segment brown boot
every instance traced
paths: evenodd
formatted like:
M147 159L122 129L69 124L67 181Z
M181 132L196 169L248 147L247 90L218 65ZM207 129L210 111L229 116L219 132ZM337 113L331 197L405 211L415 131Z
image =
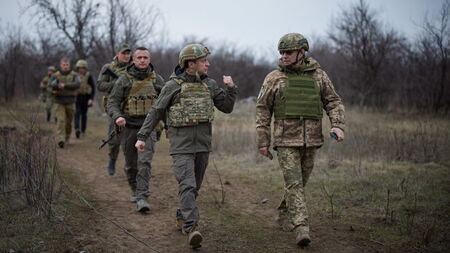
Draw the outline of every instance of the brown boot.
M200 248L201 247L201 243L203 238L201 234L198 230L197 225L194 225L188 234L188 242L190 246L194 249Z
M185 221L182 219L177 218L176 221L176 226L177 230L182 231L183 231L183 228Z
M309 234L309 227L307 226L297 226L299 227L295 228L295 232L297 233L296 240L296 244L301 247L305 247L308 246L311 241Z

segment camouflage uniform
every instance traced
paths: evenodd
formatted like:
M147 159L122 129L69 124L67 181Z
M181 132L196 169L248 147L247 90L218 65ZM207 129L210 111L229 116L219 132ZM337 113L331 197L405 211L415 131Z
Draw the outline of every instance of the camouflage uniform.
M107 68L111 69L118 76L126 73L126 69L131 65L131 62L122 63L118 61L117 55L115 56L112 62L103 66L98 77L97 82L97 87L98 91L105 92L107 95L103 97L103 105L106 112L107 98L111 92L117 79L117 78L106 72ZM112 140L108 143L109 151L108 155L110 159L108 167L109 173L112 175L115 171L115 163L118 157L120 149L120 135L115 135ZM108 115L108 123L107 136L114 131L115 127L115 123L113 119ZM130 49L126 46L122 46L121 51L128 50Z
M58 144L60 147L64 147L64 145L69 139L71 134L72 128L72 122L74 114L75 108L75 102L78 88L80 87L80 81L76 72L72 71L65 72L59 71L52 75L50 80L49 87L51 88L55 98L55 111L57 119L57 126ZM58 83L62 81L65 85L63 89L58 88Z
M153 71L153 67L151 64L146 71L140 71L132 64L127 70L127 74L121 75L115 84L108 98L107 111L115 123L116 118L123 117L126 119L126 127L121 131L121 136L123 143L123 151L125 156L126 168L126 172L129 185L137 201L148 198L149 194L149 183L151 168L151 162L155 151L154 146L156 141L156 133L149 134L146 139L146 146L144 152L138 152L134 145L137 140L137 133L141 127L145 119L147 111L140 107L138 108L139 112L131 112L131 100L130 96L134 96L132 89L136 87L135 82L143 82L147 83L140 90L136 90L136 97L149 99L153 101L164 85L164 79ZM150 88L152 91L148 92ZM140 103L138 101L135 105Z
M50 73L42 79L40 83L41 92L40 97L43 103L45 103L45 107L47 119L48 123L51 119L51 115L54 114L52 111L54 101L54 97L53 96L52 91L48 86L51 75ZM56 71L55 67L51 66L47 68L49 72L51 71L54 73Z
M287 216L291 223L292 227L298 229L309 230L308 217L304 189L314 165L314 158L316 149L322 146L324 139L322 133L322 119L305 117L291 118L274 118L274 147L277 151L279 162L285 181L285 193L278 209L280 217ZM287 89L286 85L289 77L311 77L320 94L320 100L331 122L331 126L344 130L344 107L330 80L325 72L320 67L319 63L310 57L304 57L298 66L284 66L280 63L279 68L268 74L263 82L256 106L256 120L257 144L259 148L269 147L271 143L271 125L272 117L275 113L276 104L285 99Z
M89 106L89 100L93 101L95 94L95 85L94 80L89 72L86 72L84 75L78 74L80 79L80 86L76 100L76 108L74 120L74 125L76 137L79 138L81 133L84 135L87 127L87 115ZM76 68L85 68L87 71L88 65L85 60L79 60L76 64Z

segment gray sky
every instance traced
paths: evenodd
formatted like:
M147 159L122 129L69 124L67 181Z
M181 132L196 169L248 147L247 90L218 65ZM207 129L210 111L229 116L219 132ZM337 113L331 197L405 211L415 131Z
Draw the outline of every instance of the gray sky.
M326 35L334 18L339 14L342 8L358 1L355 0L247 0L162 0L151 0L160 10L163 15L164 29L168 36L169 41L174 42L181 41L184 36L191 35L201 38L207 38L214 43L229 42L234 43L243 48L251 48L255 50L268 52L272 50L276 53L276 43L283 34L290 32L300 32L313 42L315 38ZM441 8L442 0L369 0L368 2L372 9L378 12L381 19L388 25L410 37L416 35L420 29L414 24L420 24L427 13L435 16ZM1 22L21 23L25 32L28 29L35 30L34 26L30 24L28 15L19 17L19 9L17 1L5 0L0 0L0 16ZM135 0L146 5L150 0Z

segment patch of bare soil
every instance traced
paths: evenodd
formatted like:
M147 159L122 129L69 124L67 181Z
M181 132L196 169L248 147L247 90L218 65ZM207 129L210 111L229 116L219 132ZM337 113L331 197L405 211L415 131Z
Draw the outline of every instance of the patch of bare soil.
M102 121L91 119L87 135L79 139L72 138L71 142L63 149L58 150L60 165L75 172L79 177L79 182L86 185L92 191L87 198L100 213L120 224L135 236L141 239L157 251L152 251L110 222L100 217L79 236L79 250L90 252L191 252L192 250L187 244L187 237L175 229L175 211L178 204L178 190L172 168L172 160L168 153L168 140L163 137L157 144L157 151L154 157L150 187L151 195L149 199L151 209L149 213L144 215L135 211L135 204L128 202L130 192L123 168L124 160L121 152L115 176L110 176L106 173L107 157L107 147L99 151L98 146L106 134L104 130L107 125ZM378 247L375 243L365 241L348 227L334 226L324 226L323 217L317 217L311 212L311 227L312 245L304 250L295 246L295 234L287 232L282 232L275 222L277 204L281 196L281 192L260 191L257 185L261 183L249 178L222 174L222 180L228 180L230 184L225 185L226 195L225 205L216 205L214 197L220 196L220 186L217 175L210 162L205 181L199 197L199 202L201 217L201 231L204 236L204 242L198 252L378 252L387 250ZM315 205L314 200L309 200L310 210L316 210L321 208ZM268 198L266 203L260 202L264 198Z

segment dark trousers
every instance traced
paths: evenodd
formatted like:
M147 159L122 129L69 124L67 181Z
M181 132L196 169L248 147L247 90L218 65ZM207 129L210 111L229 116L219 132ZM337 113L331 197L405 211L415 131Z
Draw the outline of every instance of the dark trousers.
M90 95L78 95L76 101L76 110L74 120L74 126L76 130L80 130L84 133L86 129L87 125L87 120L88 102L89 98L90 100ZM80 120L81 122L81 129L80 126Z

